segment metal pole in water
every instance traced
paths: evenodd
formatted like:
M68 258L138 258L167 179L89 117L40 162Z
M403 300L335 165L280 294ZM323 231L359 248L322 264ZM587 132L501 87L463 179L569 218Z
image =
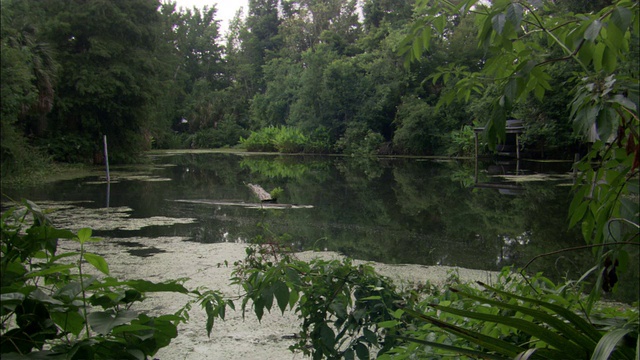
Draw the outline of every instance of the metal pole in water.
M107 191L106 198L106 207L109 208L110 200L110 174L109 167L108 154L107 141L107 137L105 134L103 137L104 148L104 152L106 168Z
M107 137L105 134L103 137L104 146L104 150L106 169L106 175L107 183L110 183L110 178L109 165L108 156L107 141Z

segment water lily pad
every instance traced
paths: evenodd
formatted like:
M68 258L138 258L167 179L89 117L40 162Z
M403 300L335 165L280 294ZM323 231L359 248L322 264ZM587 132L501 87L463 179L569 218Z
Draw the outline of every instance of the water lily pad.
M127 206L103 208L92 208L79 206L88 202L38 202L38 205L45 209L53 210L48 216L56 227L76 231L82 228L89 228L100 231L121 230L128 230L126 231L138 230L150 226L168 226L178 224L189 224L197 222L195 218L177 218L162 216L156 216L145 218L131 218L130 216L133 209Z

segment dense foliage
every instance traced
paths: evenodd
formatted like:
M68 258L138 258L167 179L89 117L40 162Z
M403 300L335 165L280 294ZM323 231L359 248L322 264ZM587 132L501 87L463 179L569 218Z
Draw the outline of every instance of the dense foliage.
M282 252L277 238L264 237L261 244L249 249L245 261L236 264L235 282L247 291L241 308L251 307L258 318L273 308L296 310L302 322L299 340L291 347L317 359L327 358L362 359L448 359L452 358L491 359L566 359L581 358L604 359L635 359L638 343L638 310L633 308L602 305L588 313L584 313L582 289L579 284L556 285L539 274L527 278L507 267L501 272L494 285L461 283L453 272L443 289L428 283L422 283L400 290L387 278L376 273L370 265L357 265L348 260L315 260L304 262Z
M110 276L108 263L99 255L89 252L90 244L101 240L91 236L91 229L82 229L75 233L54 227L43 210L31 201L25 201L21 206L4 211L0 220L1 239L0 286L1 307L0 350L3 359L46 358L84 359L148 359L177 336L177 325L189 319L188 311L194 303L198 303L206 310L208 317L207 329L210 334L216 316L224 319L225 307L234 305L218 292L205 289L188 290L180 280L155 283L150 281L133 279L119 280ZM173 292L187 295L191 298L177 313L156 315L140 310L138 305L145 300L146 295L155 292ZM78 251L58 251L62 241L76 243Z
M108 136L112 161L134 161L141 151L150 148L233 146L252 132L269 127L288 126L312 141L301 148L309 152L386 153L460 155L469 154L469 141L459 136L472 127L482 125L497 114L494 98L485 96L505 84L501 78L515 72L522 73L519 83L524 89L506 93L505 116L521 118L527 129L522 141L532 156L571 156L582 147L568 120L571 114L589 113L584 109L567 109L573 95L561 90L575 81L581 65L552 60L572 56L600 71L622 70L632 78L638 67L632 60L639 50L630 20L635 7L624 6L593 23L575 20L573 12L600 11L606 4L597 1L586 7L579 2L533 3L545 21L584 25L565 40L554 27L550 37L528 35L515 42L521 24L527 35L537 24L524 18L531 12L521 5L513 5L499 18L490 14L505 7L500 1L487 12L470 10L473 2L456 2L463 11L438 13L438 3L404 1L368 0L361 3L362 15L356 1L253 1L232 22L224 39L215 7L186 9L156 0L104 1L2 1L2 167L5 174L40 165L39 159L102 163L102 136ZM544 72L541 67L505 67L494 61L497 45L510 43L514 53L548 56ZM408 53L421 60L405 68L398 51L406 53L407 36L423 34ZM573 53L554 48L545 53L546 42L560 36L561 43L586 43ZM434 33L422 31L426 18L435 16ZM475 46L475 24L481 24L481 47ZM444 101L456 101L456 106L445 109L438 106ZM617 26L614 30L603 25L609 16ZM590 82L606 84L604 75ZM354 144L353 136L369 139ZM611 126L600 126L601 131L610 132ZM484 67L484 76L472 75ZM514 96L523 100L520 106L513 101ZM535 100L545 93L545 102ZM619 76L615 88L624 83Z
M639 347L637 311L605 314L605 325L594 320L601 291L615 290L618 273L626 270L629 246L638 246L638 173L640 166L638 67L638 1L430 1L365 0L361 21L356 0L250 1L247 17L234 19L224 48L221 44L215 8L175 10L175 4L160 4L157 0L99 1L53 0L4 0L2 4L1 47L2 95L2 176L37 163L45 154L56 160L101 162L101 136L109 137L115 161L130 161L150 146L210 147L242 144L255 150L290 152L342 152L359 157L382 152L420 154L469 154L470 127L485 123L487 144L492 148L505 139L506 119L517 118L525 122L527 148L573 154L590 134L593 145L577 168L580 173L570 211L570 226L580 226L587 246L593 249L595 265L577 284L589 279L594 285L586 302L563 286L533 285L541 294L530 293L523 284L507 290L482 285L486 291L462 287L424 299L398 294L392 285L367 267L356 267L348 262L300 262L287 258L273 261L250 251L247 264L240 264L236 280L247 292L243 307L252 306L257 316L274 306L297 309L304 321L298 348L318 357L368 358L373 350L388 357L407 358L419 352L436 359L456 354L492 358L568 358L591 355L595 358L634 358ZM32 205L26 206L36 222L25 234L20 232L25 214L6 212L3 219L15 215L15 223L3 223L2 246L3 350L25 353L53 344L47 351L64 352L80 357L148 357L175 336L175 323L183 317L151 318L128 310L144 291L188 291L176 283L154 285L88 277L83 272L82 260L108 275L105 260L83 249L92 240L89 229L75 234L50 228ZM212 319L227 303L216 293L207 293L203 304ZM80 253L56 255L57 237L79 241ZM79 259L77 264L59 261L73 256Z
M477 42L490 51L482 67L476 71L460 66L443 67L431 76L433 84L443 81L450 88L440 99L439 104L450 104L455 100L468 100L473 92L481 93L491 100L490 113L486 134L489 144L494 145L504 138L506 120L521 104L529 102L532 96L542 101L546 99L547 91L553 90L551 73L560 65L573 69L574 76L566 81L573 86L571 99L568 104L569 118L577 132L592 137L593 146L583 161L575 166L581 176L575 187L575 194L569 210L570 227L580 224L586 242L593 250L597 264L591 271L595 273L597 288L609 291L616 285L618 272L627 270L629 248L639 244L638 177L640 162L638 63L631 60L638 52L639 6L637 1L621 1L588 14L577 16L572 14L551 16L557 10L552 3L496 1L489 6L470 0L454 4L448 1L437 2L437 6L427 1L419 1L417 6L426 14L413 24L412 33L405 38L400 51L405 54L407 64L421 57L433 37L444 36L443 20L451 16L474 16L478 25ZM593 290L586 308L591 308L600 294ZM542 44L547 44L547 50L543 52Z

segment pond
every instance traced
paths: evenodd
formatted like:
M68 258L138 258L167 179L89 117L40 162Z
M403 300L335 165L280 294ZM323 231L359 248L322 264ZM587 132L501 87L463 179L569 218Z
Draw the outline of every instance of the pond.
M60 181L20 191L3 188L3 193L15 199L26 198L58 210L53 215L58 226L74 229L86 226L94 228L94 235L103 237L135 256L151 256L158 251L152 244L137 242L137 238L183 237L185 241L204 243L221 242L248 243L257 239L284 244L296 250L331 250L359 259L390 263L457 266L474 269L498 270L507 265L523 266L538 255L585 244L577 229L567 230L567 211L572 183L571 164L566 162L549 162L506 161L500 162L448 161L412 158L355 159L346 157L215 153L165 153L151 154L151 164L142 166L112 167L112 184L106 184L104 170L98 169L94 175L80 179ZM557 281L567 278L576 279L593 264L590 251L574 251L538 258L527 268L531 272L543 271L545 275ZM259 185L268 191L281 187L278 206L261 206L249 187L250 183ZM637 273L620 280L626 284L622 296L633 299L638 290Z

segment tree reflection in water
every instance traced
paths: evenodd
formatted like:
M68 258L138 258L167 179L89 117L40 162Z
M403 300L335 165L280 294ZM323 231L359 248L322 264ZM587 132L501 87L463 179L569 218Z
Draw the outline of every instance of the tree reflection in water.
M472 161L437 161L410 158L356 159L346 157L212 154L184 154L156 157L148 172L154 176L172 179L166 182L129 180L111 184L111 207L126 206L132 208L131 218L161 216L196 219L195 223L148 227L133 231L103 231L100 235L121 238L136 236L183 236L194 242L247 242L260 237L269 241L281 239L296 250L325 249L340 252L355 258L388 263L440 264L477 269L497 270L506 265L522 266L538 255L585 244L577 230L567 230L567 210L570 199L570 164L555 164L551 171L540 164L521 161L518 165L519 179L513 179L512 174L489 174L487 164L480 164L478 174ZM97 204L104 203L103 184L94 184L92 178L51 184L14 195L35 200L90 200ZM592 263L591 253L587 250L539 258L527 269L532 272L544 271L545 275L556 280L567 278L577 279ZM225 203L256 202L245 183L259 184L266 189L281 187L284 191L277 201L282 204L312 205L312 208L271 209L266 210L220 205ZM493 183L516 185L519 190L515 195L507 195L496 188L478 188L477 183ZM637 291L637 272L634 279L621 279L622 283L636 285L624 290L632 294ZM207 200L202 203L188 202L194 200ZM514 182L520 179L533 181Z

